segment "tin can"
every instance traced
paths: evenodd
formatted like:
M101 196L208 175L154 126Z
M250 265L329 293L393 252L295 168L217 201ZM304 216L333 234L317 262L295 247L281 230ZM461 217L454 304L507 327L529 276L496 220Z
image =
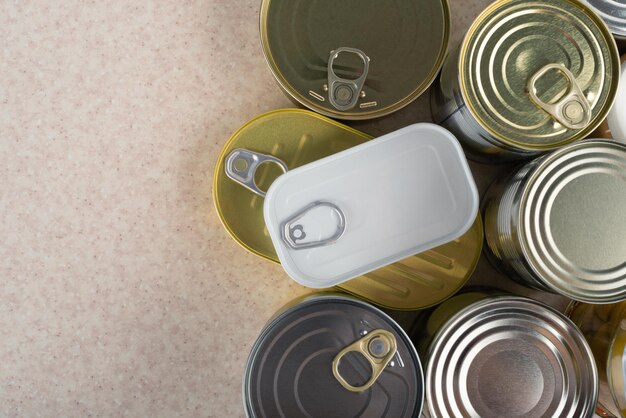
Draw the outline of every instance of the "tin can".
M285 93L295 102L324 115L340 119L369 119L386 115L404 107L423 93L431 84L440 70L448 45L450 29L450 14L447 0L399 0L390 5L385 2L364 2L356 0L343 0L340 4L333 0L307 1L279 0L262 0L260 14L260 32L262 47L268 64L275 78Z
M614 100L619 80L619 55L614 41L604 22L589 8L574 0L548 0L538 1L516 0L499 0L492 4L475 20L461 44L444 63L438 86L431 93L431 107L434 120L454 133L463 143L470 157L485 162L491 162L532 157L586 137L598 126L608 113Z
M597 414L602 417L626 417L626 365L624 361L626 354L626 302L604 305L596 305L572 302L568 308L567 314L582 332L590 346L595 358L599 379L599 397Z
M243 383L243 395L246 414L249 418L272 417L354 417L359 416L397 418L419 417L422 409L424 388L423 373L419 358L409 338L393 319L373 306L352 297L333 294L317 294L296 302L276 315L265 327L254 344L247 361Z
M605 22L620 47L626 47L626 4L623 2L612 0L581 0L581 2L585 4L596 12Z
M626 77L626 54L621 57L622 62L621 73L621 79L617 93L615 102L606 119L591 136L594 138L604 138L617 140L617 141L626 143L626 81L624 81L624 77Z
M568 318L544 304L522 297L502 295L492 296L482 291L457 295L440 305L428 315L425 326L421 327L423 343L428 344L426 362L426 401L431 417L553 417L592 417L598 396L597 372L590 349L581 333Z
M283 109L261 115L241 127L224 146L216 166L213 184L213 194L217 212L223 224L233 239L249 251L269 261L278 262L278 258L266 228L263 216L263 197L231 180L225 172L226 159L235 149L249 149L262 154L275 156L286 164L289 170L365 142L372 137L312 112L294 109ZM342 290L387 308L402 310L420 309L439 303L459 290L473 273L481 253L483 237L482 222L479 215L470 230L456 240L346 282L339 286ZM259 166L256 175L257 185L265 191L274 179L284 171L277 164L269 162Z
M610 303L626 299L626 211L626 145L608 140L585 140L570 145L526 164L509 177L498 180L489 188L483 201L488 255L493 262L522 283L535 288L554 292L575 300L591 303Z

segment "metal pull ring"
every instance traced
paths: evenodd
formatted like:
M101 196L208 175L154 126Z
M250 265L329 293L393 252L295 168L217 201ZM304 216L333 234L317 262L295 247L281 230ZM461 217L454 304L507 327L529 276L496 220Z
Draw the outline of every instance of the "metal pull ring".
M534 75L530 79L528 85L528 92L532 101L565 127L571 129L581 129L587 126L591 120L591 107L584 94L571 71L562 64L549 64L541 69ZM546 103L537 96L536 89L536 82L550 70L555 70L564 75L569 84L568 91L563 98L556 103L552 104Z
M362 51L355 48L342 47L332 51L331 50L328 65L328 91L329 101L338 111L345 111L354 107L359 99L363 86L369 70L369 57ZM333 68L335 59L342 53L347 53L354 54L360 57L363 62L363 73L357 78L352 80L338 77Z
M391 332L382 329L378 329L369 333L364 337L351 344L339 352L334 359L332 365L333 374L342 386L346 389L353 392L362 392L370 388L376 381L395 354L397 350L397 345L395 337ZM349 384L339 372L339 364L342 358L350 352L357 352L363 355L368 361L372 368L372 373L369 380L362 386L356 387Z
M281 168L283 172L287 172L289 167L281 160L273 156L254 152L244 149L234 149L227 157L225 163L225 171L228 177L234 181L240 184L261 197L265 197L266 193L258 187L255 181L255 174L258 167L265 162L271 162L275 163Z
M323 201L317 201L308 205L282 224L281 232L283 241L291 248L295 250L326 246L335 243L344 234L346 227L346 219L342 210L336 205L332 203ZM319 236L315 239L311 240L311 236L307 241L307 235L313 236L314 232Z

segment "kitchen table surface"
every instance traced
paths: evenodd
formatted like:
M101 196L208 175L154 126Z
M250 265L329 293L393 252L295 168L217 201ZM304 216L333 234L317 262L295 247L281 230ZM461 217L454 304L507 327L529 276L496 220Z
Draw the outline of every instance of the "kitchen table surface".
M241 390L244 365L252 344L270 315L294 297L312 292L290 280L281 268L246 251L231 238L219 221L212 198L213 173L220 150L233 132L256 115L279 108L294 107L278 87L264 59L259 40L259 0L206 1L102 2L59 1L0 2L0 135L0 417L110 416L115 417L244 417ZM428 92L401 111L382 119L348 124L369 134L381 135L416 122L430 121ZM469 283L491 284L545 300L562 309L565 299L530 291L497 274L483 258ZM475 16L490 2L486 0L451 0L453 27L451 46L457 45ZM471 163L481 195L493 178L512 169L506 165L487 166ZM410 324L415 313L392 313L404 325Z

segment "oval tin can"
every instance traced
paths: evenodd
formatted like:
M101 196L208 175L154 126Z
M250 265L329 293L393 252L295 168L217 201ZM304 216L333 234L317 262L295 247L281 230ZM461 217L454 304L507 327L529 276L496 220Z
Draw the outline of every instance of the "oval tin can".
M278 258L264 222L263 213L263 198L231 180L225 173L225 163L228 155L238 148L250 149L256 152L274 156L285 162L288 168L292 169L368 141L372 137L310 111L294 109L283 109L261 115L247 123L234 133L221 152L215 171L213 185L214 202L221 221L233 239L250 252L272 262L278 262ZM481 253L483 238L482 222L479 215L470 230L454 241L397 262L341 284L340 289L383 307L400 310L422 309L437 304L457 292L466 282L474 271ZM266 190L274 179L283 172L274 163L258 167L256 178L260 187Z
M419 358L410 340L396 322L380 310L356 298L331 294L317 294L296 302L278 314L267 324L254 344L246 364L243 385L243 395L246 414L248 418L301 417L315 418L340 417L418 418L423 404L423 374Z
M493 162L531 157L586 137L599 125L609 112L615 97L619 78L619 58L616 45L605 23L589 8L574 0L547 0L537 1L515 0L499 0L492 4L475 20L461 44L444 64L438 85L431 94L431 107L434 120L454 133L463 143L470 156L483 162Z
M426 375L426 401L432 418L465 417L497 418L504 417L564 417L579 418L592 417L598 396L597 372L591 351L581 333L568 318L546 305L527 298L505 295L491 296L481 291L457 295L437 307L430 315L424 328L424 343L428 344Z
M591 303L610 303L626 299L626 197L626 145L609 140L585 140L570 145L526 164L507 178L498 179L489 189L484 199L485 234L490 260L524 284L542 290L548 290L575 300Z
M581 0L581 2L587 5L592 9L604 20L617 42L620 48L626 46L626 5L623 1L609 0Z
M401 0L392 2L345 0L338 2L331 0L308 1L304 0L262 0L260 14L260 29L261 41L266 60L275 78L285 93L295 102L324 115L340 119L369 119L386 115L404 107L423 93L431 84L441 68L447 49L450 30L450 14L447 0Z
M596 305L572 302L568 308L567 314L582 332L590 346L595 359L599 377L599 396L597 414L603 417L626 417L626 302L606 305Z

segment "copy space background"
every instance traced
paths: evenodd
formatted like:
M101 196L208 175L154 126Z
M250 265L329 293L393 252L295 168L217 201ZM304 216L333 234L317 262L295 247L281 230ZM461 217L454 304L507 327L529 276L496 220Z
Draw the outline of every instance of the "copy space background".
M289 279L280 267L246 252L228 236L217 217L211 195L213 171L220 148L237 128L259 113L294 106L280 91L263 59L258 32L259 0L229 0L128 2L115 0L106 2L46 1L0 2L0 283L0 417L59 416L242 417L241 380L246 356L262 326L276 310L294 297L310 292ZM430 121L428 93L387 119L349 124L371 135L381 135L415 122ZM453 32L451 45L456 45L473 19L490 0L452 0ZM470 283L491 283L526 294L534 294L497 275L483 259ZM471 165L482 193L491 180L511 167ZM540 296L561 309L563 298ZM394 315L405 325L410 324L413 314Z

